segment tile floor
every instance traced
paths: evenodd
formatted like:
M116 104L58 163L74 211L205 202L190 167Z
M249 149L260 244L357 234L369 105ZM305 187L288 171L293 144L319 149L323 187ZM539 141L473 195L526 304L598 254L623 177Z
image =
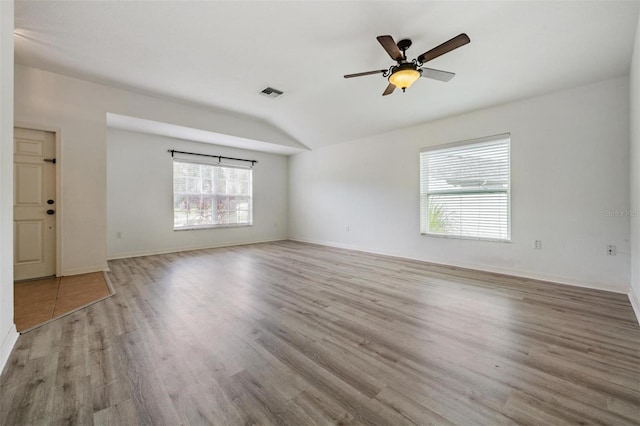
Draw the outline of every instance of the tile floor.
M99 300L112 294L106 282L102 272L55 278L48 278L17 283L14 286L14 318L17 330L21 332L63 315L95 301Z

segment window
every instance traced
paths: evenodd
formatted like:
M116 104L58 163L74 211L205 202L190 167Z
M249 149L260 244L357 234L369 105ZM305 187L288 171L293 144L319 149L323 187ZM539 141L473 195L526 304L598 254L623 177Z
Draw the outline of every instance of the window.
M510 134L504 134L475 140L422 149L420 153L420 189L421 197L420 208L421 234L488 240L510 241Z
M244 226L252 225L252 170L245 168L188 162L175 159L173 167L174 195L174 230L219 227Z

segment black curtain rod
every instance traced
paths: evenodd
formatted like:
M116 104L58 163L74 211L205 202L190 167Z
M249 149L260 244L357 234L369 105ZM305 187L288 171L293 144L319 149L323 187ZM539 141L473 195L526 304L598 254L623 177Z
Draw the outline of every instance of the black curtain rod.
M174 153L208 157L217 158L218 158L219 162L223 159L239 161L250 162L252 167L259 162L256 160L252 160L236 158L217 155L213 155L197 153L180 151L171 149L167 151L170 152L172 157L174 157Z

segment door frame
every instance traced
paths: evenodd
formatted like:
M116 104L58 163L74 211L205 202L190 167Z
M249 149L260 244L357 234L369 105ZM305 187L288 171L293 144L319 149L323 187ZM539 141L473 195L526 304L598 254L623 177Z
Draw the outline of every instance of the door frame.
M59 127L20 121L14 121L14 128L16 127L40 131L44 131L53 133L55 137L55 153L56 165L55 169L56 181L56 240L55 244L56 250L56 277L62 276L63 254L62 236L63 232L63 219L62 167L63 162L61 145L62 137L62 129ZM12 151L15 151L15 142L12 141L13 145ZM15 187L11 191L15 193Z

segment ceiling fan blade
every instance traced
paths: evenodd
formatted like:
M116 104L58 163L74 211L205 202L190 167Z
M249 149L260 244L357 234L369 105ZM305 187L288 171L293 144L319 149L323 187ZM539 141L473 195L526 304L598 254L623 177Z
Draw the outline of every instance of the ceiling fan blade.
M385 72L388 70L384 69L386 70L379 70L363 72L359 73L351 74L344 75L344 78L350 78L363 76L375 74L380 74Z
M467 35L463 33L436 47L424 53L417 58L417 61L421 63L425 63L438 57L455 49L470 43L470 39Z
M403 59L404 57L402 53L397 46L397 45L393 38L389 35L383 35L376 38L382 46L390 56L393 60L399 61Z
M450 81L455 75L455 73L434 69L422 67L421 70L422 71L421 76L422 77L428 78L441 81L446 82Z
M383 96L389 95L390 94L395 90L396 86L390 83L385 90L382 95Z

